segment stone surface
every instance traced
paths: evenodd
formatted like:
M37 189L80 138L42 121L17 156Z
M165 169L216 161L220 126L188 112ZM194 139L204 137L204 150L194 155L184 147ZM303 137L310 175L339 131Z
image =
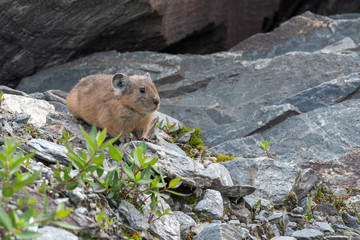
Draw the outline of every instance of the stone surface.
M185 239L187 238L191 228L196 225L196 222L188 215L180 211L176 211L172 212L174 213L177 219L180 224L181 239Z
M44 226L46 227L39 228L37 232L43 234L39 237L37 237L32 240L50 240L54 239L71 240L77 240L79 239L76 235L61 228L54 227L50 226Z
M323 234L322 232L314 229L309 229L305 228L305 229L297 231L294 232L292 236L296 238L296 239L309 240L322 240L324 235Z
M257 190L251 195L258 197L262 197L274 202L280 202L289 194L295 184L295 180L299 174L299 170L295 165L284 163L271 159L263 157L258 158L239 158L231 161L220 163L228 169L233 180L236 185L249 185L254 186Z
M30 116L28 123L33 124L36 128L43 127L46 122L46 116L55 110L53 106L47 102L42 100L33 99L28 97L22 96L17 95L3 94L4 101L2 102L1 106L3 110L15 114L25 114Z
M318 227L320 231L324 233L325 234L332 234L336 232L334 230L328 223L324 222L320 222L316 221L314 225Z
M128 202L124 200L122 200L118 208L121 213L124 214L124 215L128 221L131 227L138 231L146 230L149 229L150 226L148 222L148 219L136 209L133 205Z
M240 234L239 230L232 226L227 224L218 223L214 223L206 226L207 227L192 239L197 240L206 240L210 239L215 240L228 240L239 239L243 239L241 234Z
M63 146L52 142L47 141L43 139L31 139L28 144L29 151L31 151L36 150L35 157L36 157L44 161L53 163L54 165L58 160L60 164L62 164L69 165L70 161L66 155L67 151L66 147Z
M0 69L2 84L10 84L15 87L19 79L33 73L38 69L65 62L71 59L94 52L115 49L119 51L151 50L158 51L175 51L206 53L216 51L226 50L245 38L261 30L263 17L271 15L278 5L278 1L274 0L266 2L266 4L253 4L249 0L240 4L237 0L215 1L209 3L203 0L189 1L164 1L148 0L144 1L134 0L120 2L112 0L107 2L85 3L77 0L73 1L53 1L42 4L36 2L10 1L6 0L0 3L2 25L0 32L2 36L1 43L1 50L3 54L0 59L3 64Z
M296 187L295 193L298 200L300 200L306 196L309 192L315 185L318 181L319 180L317 175L315 171L313 169L309 168L302 171L301 170L299 182Z
M194 207L194 211L199 212L200 215L214 219L219 219L223 217L224 211L223 200L221 195L218 191L210 189L206 189L203 196L200 201L198 201L196 205Z

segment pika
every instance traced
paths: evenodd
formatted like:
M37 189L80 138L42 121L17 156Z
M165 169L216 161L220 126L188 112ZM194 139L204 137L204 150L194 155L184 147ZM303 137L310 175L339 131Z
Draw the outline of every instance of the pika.
M67 97L66 102L67 107L75 118L79 118L89 123L101 128L106 128L108 133L113 136L119 136L122 138L128 138L131 132L135 138L139 139L146 138L155 112L160 106L160 98L156 87L151 78L149 72L145 75L135 75L129 76L126 74L118 73L114 75L107 75L101 74L95 75L91 75L81 79L77 85L72 89Z

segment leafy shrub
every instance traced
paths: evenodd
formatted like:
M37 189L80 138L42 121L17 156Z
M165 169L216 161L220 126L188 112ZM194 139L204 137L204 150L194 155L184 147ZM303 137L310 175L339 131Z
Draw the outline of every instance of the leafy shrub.
M153 222L169 212L169 208L161 212L155 210L158 202L157 196L166 198L170 197L163 192L166 192L181 195L169 189L179 187L181 178L172 179L167 185L164 174L155 165L159 158L149 158L146 155L146 145L144 139L138 146L134 146L134 149L126 160L123 160L123 151L112 145L118 138L113 138L105 142L106 136L106 128L99 133L94 125L88 135L81 127L81 130L86 140L86 152L80 150L76 151L68 145L68 140L72 137L63 130L63 142L68 151L67 155L71 161L70 166L61 166L57 163L54 173L59 182L55 190L59 191L64 188L72 190L81 185L87 189L90 185L95 192L104 194L108 198L120 201L124 199L131 203L142 212L147 199L151 199L150 206L151 210L149 222ZM108 149L112 161L105 159L105 149ZM74 176L70 177L70 172L74 166L78 172ZM104 217L98 217L98 222Z
M71 209L65 210L62 204L59 205L57 211L54 213L47 213L45 204L44 212L35 209L33 205L38 199L29 199L29 195L25 187L33 184L35 180L39 177L40 171L33 173L29 172L23 173L20 170L20 166L30 159L36 153L33 152L24 156L22 151L18 151L20 143L16 144L13 139L4 141L4 147L0 154L0 186L1 190L0 201L0 236L2 240L15 239L24 239L37 237L42 234L29 230L33 227L51 224L74 229L76 228L65 223L59 222L54 220L64 218L70 213ZM21 195L15 200L15 192L22 190L25 189L25 199ZM44 196L44 201L46 204L46 193Z

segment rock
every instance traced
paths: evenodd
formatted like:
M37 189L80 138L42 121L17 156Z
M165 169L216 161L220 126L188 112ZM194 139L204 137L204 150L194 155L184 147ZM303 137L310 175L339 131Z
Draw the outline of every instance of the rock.
M212 186L215 187L215 185L225 191L225 189L229 190L233 186L234 186L232 179L229 172L226 167L225 167L219 163L212 163L206 167L205 172L210 176L219 176L219 178L212 178L214 179L213 184ZM245 187L241 189L245 191ZM239 188L236 190L240 190Z
M46 122L46 116L55 110L54 107L47 102L43 100L39 100L17 95L3 94L4 101L2 102L1 106L3 110L15 114L25 114L30 116L28 123L32 124L37 128L43 127Z
M360 231L359 228L360 230L360 222L358 218L350 215L350 214L344 211L340 213L342 214L341 215L344 222L347 227L358 230Z
M299 182L295 188L296 188L295 192L297 197L299 200L305 197L309 192L315 185L318 181L318 177L316 173L313 169L309 168L301 171L300 176Z
M296 238L288 236L279 236L271 238L271 240L296 240Z
M220 192L222 196L230 197L235 198L240 198L250 194L254 192L256 189L255 187L249 186L212 186L214 189Z
M85 201L87 200L87 195L85 193L83 188L79 187L76 188L70 191L66 190L64 192L66 195L71 201L75 206L79 206L81 204Z
M196 225L196 222L188 215L180 211L176 211L172 212L174 213L177 219L180 224L181 239L185 239L187 238L191 228Z
M205 229L198 234L192 239L197 240L206 240L210 239L215 240L228 240L239 239L243 239L241 234L240 234L239 230L232 226L227 224L219 223L213 223L215 224L210 224L205 227Z
M135 1L121 3L114 1L93 5L89 3L82 4L78 1L64 2L53 2L43 5L36 3L24 3L20 1L3 1L0 6L4 11L0 17L4 23L0 33L5 37L2 41L2 50L7 57L0 59L4 63L1 69L2 74L0 77L3 83L15 86L18 80L33 73L38 69L65 62L71 59L94 52L112 49L125 52L139 50L167 51L174 52L179 51L205 53L224 50L230 48L241 40L261 30L263 17L268 16L277 9L278 1L270 1L265 4L247 4L245 12L243 5L234 0L208 3L199 0L180 4L174 2L142 1Z
M33 240L50 240L54 239L71 240L78 240L79 238L75 235L61 228L54 227L50 226L46 226L38 229L38 233L39 233L43 234L39 237L34 238Z
M178 240L180 240L181 235L180 228L180 224L175 215L163 215L160 220L154 220L157 218L157 214L154 211L154 214L150 224L150 232L154 233L156 235L161 239ZM158 198L159 202L155 210L156 211L158 210L162 212L167 208L171 209L169 205L161 198L160 197ZM149 219L150 215L150 204L151 200L148 198L145 202L144 210L144 214L146 219ZM172 212L170 209L169 213L172 214Z
M323 239L323 235L324 236L322 232L314 229L302 229L304 230L299 230L294 232L292 236L293 237L297 239L310 240L319 240Z
M66 147L63 146L52 142L47 141L43 139L31 139L28 144L29 151L37 150L36 151L35 156L41 160L55 164L58 160L60 164L69 165L70 161L66 155L67 151Z
M337 210L334 206L334 205L328 202L324 202L326 203L322 203L318 204L316 210L323 213L324 214L328 215L333 216L337 215Z
M284 232L289 222L289 218L287 214L286 213L276 212L268 218L268 221L273 224L276 224L277 228L282 232Z
M335 232L334 230L328 223L324 222L320 222L316 221L314 225L318 227L320 231L327 235L332 234L336 233Z
M182 177L182 183L185 185L198 188L205 187L211 187L213 183L220 184L218 183L230 184L229 174L226 169L223 169L223 166L215 164L216 165L210 164L207 169L203 165L189 157L179 148L174 149L167 146L172 144L168 144L164 147L148 142L147 141L147 145L148 153L149 157L154 157L161 156L158 161L156 165L160 168L165 175L171 178ZM129 146L126 151L130 152L132 146ZM135 142L136 144L139 142Z
M332 227L336 232L336 233L341 235L345 235L360 237L360 231L351 228L341 224L333 224Z
M246 208L243 208L239 209L233 210L233 213L241 223L250 224L252 219L252 215L250 211Z
M255 205L257 205L258 201L260 203L259 206L261 210L272 211L274 208L273 203L266 199L259 198L255 198L250 196L246 196L242 199L244 199L246 207L249 209L253 209Z
M81 227L82 229L81 231L88 234L92 234L92 235L99 231L99 225L94 219L76 212L72 212L63 220L67 223L71 225ZM42 193L40 193L36 190L34 190L28 187L26 187L26 191L27 191L29 195L29 199L43 199L44 197ZM49 213L54 212L56 212L57 206L56 202L51 198L47 198L47 210ZM44 202L42 201L36 201L33 205L34 208L40 211L44 211ZM15 202L21 195L23 199L25 199L26 193L25 194L25 189L21 189L21 190L15 192L14 197Z
M272 159L263 157L259 158L240 158L230 161L220 163L228 169L233 180L236 185L250 185L255 187L256 191L251 195L258 197L266 198L275 203L280 202L289 194L295 183L299 170L296 166L291 164L281 163Z
M233 154L242 156L257 153L258 155L262 154L259 147L255 143L261 139L268 139L272 138L277 139L272 142L271 147L272 151L276 153L276 158L275 162L281 162L283 168L289 163L295 163L303 168L312 168L329 186L330 191L335 192L338 186L350 188L359 178L356 160L358 155L357 146L360 146L360 139L355 136L355 130L359 126L356 121L359 116L360 101L355 99L346 101L324 108L320 108L313 111L289 118L283 122L276 125L260 134L255 134L245 138L226 142L217 146L210 150L218 153L229 152L230 148ZM254 185L258 190L258 186Z
M129 223L131 227L138 231L147 230L148 230L150 226L147 220L144 215L139 212L133 205L129 203L125 200L122 200L119 205L118 209L125 217Z
M210 189L206 189L202 198L194 207L194 211L199 212L202 216L211 218L215 219L219 219L222 218L224 213L223 200L221 196L220 192Z

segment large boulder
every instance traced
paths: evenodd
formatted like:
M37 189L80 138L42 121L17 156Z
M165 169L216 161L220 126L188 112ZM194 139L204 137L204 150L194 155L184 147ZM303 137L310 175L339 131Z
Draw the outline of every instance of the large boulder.
M45 70L22 80L18 88L32 92L45 90L49 88L60 88L67 91L81 78L89 74L125 72L130 73L141 73L150 72L159 90L162 100L161 111L176 118L193 127L200 127L203 131L203 137L207 145L215 145L225 141L220 137L228 132L225 140L246 136L254 131L253 127L239 131L233 130L248 123L256 112L262 107L270 107L300 92L318 85L358 71L360 57L357 48L360 39L359 18L348 19L340 16L335 19L316 15L309 13L305 13L280 26L277 30L271 33L256 35L238 46L234 52L225 52L208 55L174 55L149 52L119 53L114 51L97 53L66 64ZM297 114L298 110L285 105L281 111L287 116ZM341 95L345 99L353 93L348 92ZM283 120L275 115L276 121Z
M5 0L0 3L0 18L1 22L0 31L0 64L0 78L1 84L15 87L20 79L34 73L42 68L63 63L80 56L86 55L93 52L114 49L121 51L152 50L157 51L181 51L205 53L228 49L241 40L261 30L263 18L272 14L278 6L278 0L268 1L264 4L255 4L251 1L245 5L236 0L218 0L209 2L204 0L188 1L133 0L125 1L112 0L108 1L82 1L78 0L70 1L62 0L58 1L52 0L44 2L35 1Z

